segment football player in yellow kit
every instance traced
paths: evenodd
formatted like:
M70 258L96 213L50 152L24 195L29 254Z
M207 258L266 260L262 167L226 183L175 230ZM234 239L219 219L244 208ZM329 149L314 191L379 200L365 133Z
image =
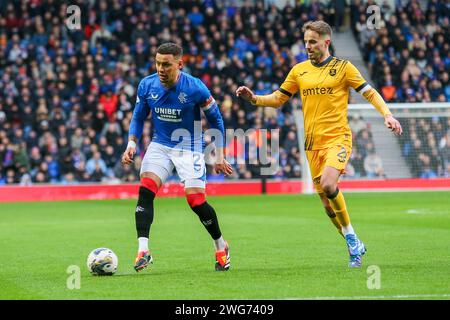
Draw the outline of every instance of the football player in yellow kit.
M305 143L305 150L316 191L320 197L327 213L331 220L338 230L345 238L350 256L349 267L360 267L366 250L363 242L358 239L351 224L344 197L338 186L339 176L344 173L352 150L352 134L347 120L349 93L350 86L361 94L383 115L385 126L399 136L402 132L401 125L393 116L380 94L366 82L354 65L349 61L330 56L329 49L332 31L330 26L322 21L310 21L303 26L304 40L309 59L294 66L279 89L268 95L255 95L249 87L242 86L237 89L236 95L248 101L257 106L279 108L293 95L299 92L302 100L302 109L304 117Z

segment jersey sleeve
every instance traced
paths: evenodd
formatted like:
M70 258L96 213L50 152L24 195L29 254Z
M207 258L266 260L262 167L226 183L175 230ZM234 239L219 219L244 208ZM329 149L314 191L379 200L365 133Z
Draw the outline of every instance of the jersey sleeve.
M296 69L295 67L291 69L291 70L282 84L279 89L280 92L289 97L290 97L295 94L299 91L299 88L298 83L296 79Z
M219 107L214 99L211 94L209 90L204 83L199 80L199 99L198 104L200 108L204 113L212 129L217 129L220 133L220 137L215 137L214 141L217 148L218 147L224 147L224 137L225 133L222 115L221 115Z
M359 92L365 88L368 84L364 78L361 75L358 69L350 62L348 62L346 66L346 81L347 85L353 88L358 92Z
M145 90L145 84L143 79L139 85L137 90L137 94L135 107L131 121L130 126L129 132L129 136L135 136L139 140L141 136L143 131L144 123L150 112L150 109L146 101Z

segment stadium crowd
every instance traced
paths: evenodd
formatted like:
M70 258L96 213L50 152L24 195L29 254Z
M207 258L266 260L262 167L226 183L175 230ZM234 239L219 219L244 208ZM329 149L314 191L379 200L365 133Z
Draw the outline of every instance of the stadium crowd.
M245 82L254 87L258 93L268 92L278 86L293 64L307 58L304 49L299 45L300 31L295 27L297 14L291 7L281 11L274 7L265 10L260 2L254 6L248 3L239 9L233 5L224 6L221 1L96 1L75 1L81 10L81 30L67 25L67 3L48 0L24 1L12 3L1 2L0 11L0 182L5 183L71 183L93 181L138 181L140 162L149 142L150 126L148 121L134 166L122 167L119 158L126 145L128 128L134 105L136 88L140 79L155 71L154 60L156 48L161 42L169 40L179 43L185 48L185 71L201 78L210 89L221 108L226 128L280 128L280 153L283 169L275 175L280 178L300 176L299 153L291 103L287 103L281 110L261 112L235 98L234 93L238 84ZM245 147L236 140L228 152L247 160L236 165L233 178L256 178L259 173L259 166L249 161ZM302 21L318 17L315 10L305 10Z
M368 29L366 11L368 6L375 3L372 1L362 2L354 1L351 7L352 26L373 80L380 91L384 99L389 102L450 102L450 6L448 1L435 0L425 1L413 0L409 1L397 1L394 9L385 2L382 8L382 18L378 29ZM443 116L424 119L401 119L405 134L400 139L403 151L414 177L430 178L450 175L450 121L448 116Z
M249 134L261 140L260 128L268 129L267 139L279 138L280 144L279 155L274 155L270 161L279 156L280 168L272 178L280 179L301 177L301 163L293 111L300 103L298 95L277 110L268 108L257 109L234 96L235 88L244 83L255 89L257 94L269 93L277 88L294 64L307 59L299 26L309 20L332 19L329 8L316 1L305 2L294 7L280 9L275 6L264 7L263 1L245 1L241 8L232 1L162 1L126 0L70 1L81 9L81 29L67 25L67 2L51 0L0 2L0 184L106 182L113 183L138 181L141 160L150 141L151 125L147 121L134 165L123 167L118 160L126 145L128 128L140 79L155 72L154 58L157 46L164 41L178 42L185 50L185 71L203 80L220 106L226 129L257 129ZM447 99L448 75L443 77L440 67L448 68L448 42L441 39L442 30L449 22L435 13L434 34L434 50L425 51L426 57L434 57L420 75L433 73L433 81L418 81L413 76L398 91L396 98L412 96L406 89L421 88L422 84L438 90L429 90L430 101ZM378 170L377 159L367 158L373 155L373 144L368 124L355 131L355 146L349 170L355 176L383 176L382 170ZM232 178L259 178L261 165L250 158L256 153L238 140L231 139L227 149L228 157L244 160L237 163ZM401 68L407 56L417 67L402 70L414 70L423 65L416 55L416 44L421 38L421 33L409 24L400 32L410 32L412 39L406 38L408 51L400 50L401 56L396 59ZM361 46L370 64L378 63L380 44L384 54L391 52L382 46L393 34L387 33L385 37L374 36L378 46L370 47L371 37ZM386 80L398 81L393 77L406 74L392 70L389 74L374 76L385 97ZM360 42L369 31L358 30L358 23L354 20ZM209 167L209 180L223 179L222 175L214 175ZM384 59L384 70L391 68L392 60ZM361 12L364 4L355 7ZM278 133L269 130L280 128Z

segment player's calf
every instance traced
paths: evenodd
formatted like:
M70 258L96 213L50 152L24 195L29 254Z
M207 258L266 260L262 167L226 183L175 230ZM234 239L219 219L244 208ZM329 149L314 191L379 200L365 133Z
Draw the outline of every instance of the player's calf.
M215 267L216 271L225 271L229 269L230 265L230 256L227 242L223 239L215 210L206 202L205 193L197 193L195 194L187 194L186 198L190 207L198 216L200 220L211 236L214 241L216 249L215 258L216 256L216 263Z
M327 206L323 208L325 208L325 211L327 215L330 219L331 221L338 231L340 235L344 237L343 233L342 232L342 226L338 220L337 221L337 217L331 206Z
M136 228L139 246L138 250L138 254L136 258L134 268L138 272L147 267L152 262L152 258L148 248L148 242L150 229L154 216L154 199L158 191L158 187L155 181L149 178L143 177L141 180L141 185L139 188L139 195L135 213Z
M321 200L324 207L326 213L330 220L336 228L341 235L343 236L342 230L342 226L338 220L338 219L334 211L330 205L330 203L328 199L324 193L320 192L318 194Z
M154 208L153 204L158 188L155 182L151 179L147 178L143 178L141 181L141 185L139 189L139 195L137 204L135 212L136 226L137 233L138 237L142 237L149 238L149 233L150 227L153 221L154 213Z
M195 194L190 194L186 195L187 200L189 205L193 211L197 214L200 220L209 233L213 239L217 239L221 237L221 233L216 213L212 206L211 206L206 202L206 198L204 193L197 193Z

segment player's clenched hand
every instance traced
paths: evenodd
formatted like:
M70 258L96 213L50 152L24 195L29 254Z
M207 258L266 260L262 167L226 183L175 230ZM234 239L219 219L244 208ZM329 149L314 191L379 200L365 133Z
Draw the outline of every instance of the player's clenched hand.
M224 159L222 162L219 162L214 165L215 172L218 173L224 173L225 176L231 175L233 172L232 166L228 163L228 161Z
M251 89L245 86L240 86L236 91L236 96L239 97L240 97L247 101L253 101L255 100L255 96Z
M136 152L136 148L129 146L123 154L122 156L122 160L121 161L123 165L127 165L132 163L134 162L133 159L134 155Z
M387 115L385 118L385 123L386 127L390 129L397 135L401 135L402 133L402 129L401 125L398 120L397 120L391 115Z

